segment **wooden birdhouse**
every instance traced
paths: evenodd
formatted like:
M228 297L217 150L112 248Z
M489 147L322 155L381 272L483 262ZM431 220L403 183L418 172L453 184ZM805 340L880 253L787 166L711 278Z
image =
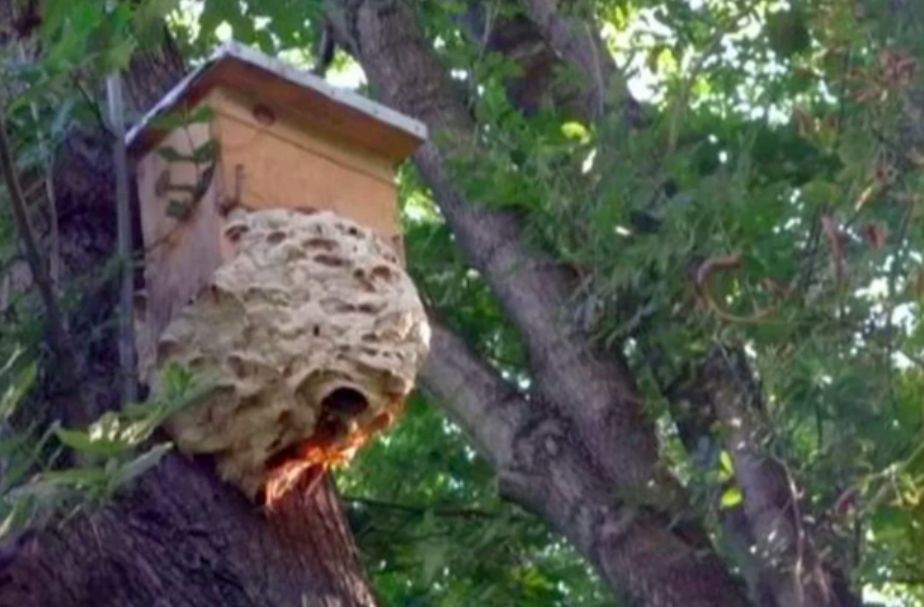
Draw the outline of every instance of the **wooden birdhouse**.
M321 79L235 43L228 43L179 83L127 134L127 145L137 167L137 182L145 260L146 317L144 334L137 336L141 360L178 309L194 297L233 252L225 231L228 215L236 209L254 210L276 208L334 212L353 220L384 238L403 260L397 201L396 168L426 139L426 127L419 122L354 93L333 87Z

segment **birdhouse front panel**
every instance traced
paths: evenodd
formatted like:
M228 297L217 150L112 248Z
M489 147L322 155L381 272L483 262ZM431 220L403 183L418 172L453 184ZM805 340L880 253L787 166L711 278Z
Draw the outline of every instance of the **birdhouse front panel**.
M399 245L399 223L394 161L382 154L344 140L326 128L322 120L266 101L258 95L221 87L210 97L215 113L215 133L220 144L223 196L251 210L279 206L333 211L369 227L394 245Z

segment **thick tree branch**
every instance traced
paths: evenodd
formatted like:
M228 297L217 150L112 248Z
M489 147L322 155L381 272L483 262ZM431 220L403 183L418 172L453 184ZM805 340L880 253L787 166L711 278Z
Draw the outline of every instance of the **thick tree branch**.
M757 607L777 607L771 588L772 577L752 551L755 542L744 509L740 504L732 507L722 507L718 494L712 507L719 509L719 524L721 532L721 544L738 567L748 586L750 600ZM689 377L671 386L658 386L669 402L671 415L677 427L679 437L690 456L696 460L703 456L703 447L710 447L720 440L713 434L717 423L712 405L708 398ZM705 472L714 465L712 459L697 462ZM729 488L722 485L721 490Z
M761 560L776 572L776 580L772 586L778 604L810 607L836 605L830 580L822 568L800 512L801 497L790 474L783 464L766 453L767 438L758 419L760 407L759 391L753 383L748 365L741 351L717 351L705 362L699 384L711 394L717 416L726 431L726 445L734 464L735 476L744 496L744 506Z
M517 217L472 204L455 187L448 166L462 150L470 149L468 137L474 127L435 56L418 31L408 4L391 0L355 0L344 4L330 3L329 14L342 44L358 58L380 96L388 103L427 122L436 142L427 143L415 159L470 263L482 272L524 340L537 390L534 400L518 396L506 384L489 380L491 370L459 348L449 346L441 355L439 343L452 344L452 339L437 335L433 362L425 373L426 384L472 435L500 471L506 493L558 526L618 587L636 589L629 580L608 576L605 568L620 557L608 553L603 561L583 539L581 525L557 512L550 504L569 503L568 495L580 494L585 503L595 503L599 483L616 488L622 497L651 481L656 492L670 493L671 482L660 482L653 432L642 420L634 378L621 360L608 360L595 353L589 339L560 315L572 287L572 277L544 255L526 247ZM599 39L591 32L579 32L554 11L555 3L537 2L529 6L531 16L557 51L577 67L606 60L590 52L592 45L599 50ZM605 65L596 67L598 96L604 94L614 73ZM570 493L560 495L553 480L561 468L569 471L560 478L571 478ZM503 402L502 415L490 416L484 402ZM536 432L542 440L523 441ZM531 421L542 411L541 421ZM541 428L527 432L517 428ZM563 446L573 443L574 452ZM593 115L602 114L602 104Z
M593 118L599 118L605 110L605 101L617 72L615 64L605 48L597 30L587 27L586 23L561 15L557 0L522 0L526 12L537 26L550 46L570 65L588 76L590 90L586 107ZM750 571L747 576L752 582L752 598L762 604L768 600L775 600L777 605L824 605L823 600L842 600L853 605L857 600L850 595L838 577L831 578L818 564L814 571L805 573L808 584L798 582L793 586L791 577L779 583L777 573L780 563L759 558L756 564L750 554L744 553L742 566ZM740 548L750 548L759 529L754 524L755 510L762 511L762 519L768 517L765 508L781 478L789 479L782 487L795 493L790 477L764 473L766 468L776 466L778 472L786 472L781 464L761 455L756 461L757 470L752 470L752 496L743 509L734 509L723 514L723 525L732 542L738 542ZM686 437L696 442L701 437L710 435L712 428L711 419L704 422L694 418L704 412L698 411L680 421L683 430L691 431L696 436ZM743 432L739 425L736 445L739 454L748 451L750 464L755 464L757 445L755 431ZM725 387L748 399L760 393L739 382L725 383ZM801 525L797 527L800 545L810 548L811 539ZM727 427L739 419L726 417L723 421ZM703 372L715 361L711 359L704 363ZM771 521L763 520L764 527L772 529ZM743 371L748 379L750 372L745 362ZM799 558L816 558L814 554L804 555L800 553ZM805 563L800 560L792 569L796 570ZM725 414L735 415L734 410L726 409ZM705 414L707 418L713 418L714 412ZM790 495L790 505L797 496ZM775 599L764 596L769 591ZM805 602L791 603L792 599Z
M470 0L468 11L458 19L463 32L473 44L486 51L499 53L514 61L520 68L520 74L508 79L506 84L509 99L524 115L531 115L544 106L551 106L566 115L588 122L595 122L617 101L621 100L626 121L630 126L638 126L641 117L639 104L624 87L618 89L620 75L613 59L599 33L599 27L581 19L561 15L556 0L521 0L522 14L494 15L490 3L480 0ZM563 67L577 73L577 79L560 78Z
M621 361L599 357L589 339L566 318L564 313L573 287L573 277L549 256L527 246L518 217L464 199L447 167L466 151L474 125L428 42L424 40L409 3L393 0L329 2L329 16L341 44L357 57L379 96L387 103L427 123L433 136L415 155L415 161L435 197L469 262L482 273L520 333L528 353L531 370L543 399L570 415L600 470L622 491L640 490L664 476L658 464L656 440L651 425L645 421L633 377Z
M607 108L610 88L617 73L616 65L599 35L599 29L583 20L565 16L558 9L558 0L521 0L525 10L529 17L536 25L551 48L568 64L585 77L582 103L585 116L594 121L603 116Z
M590 560L611 587L622 591L646 606L729 606L745 604L740 591L702 538L683 538L664 517L642 506L619 500L567 420L539 399L529 398L512 387L450 331L434 322L430 355L422 374L423 386L470 435L480 453L497 468L503 494L527 509L541 516L564 535Z
M431 317L431 330L430 353L421 374L422 385L468 434L472 438L479 453L491 462L496 470L512 467L514 460L512 449L519 428L523 426L530 413L531 405L526 396L500 377L457 336Z
M677 394L700 411L700 416L714 419L721 425L725 439L725 446L732 458L736 480L742 491L746 527L737 531L753 540L761 570L762 589L771 592L775 606L795 605L801 607L858 605L859 601L848 590L839 576L828 571L818 556L809 530L800 511L801 495L785 464L766 452L768 439L760 415L762 409L760 388L754 381L750 367L742 351L717 348L703 363L686 387Z
M458 406L460 424L471 430L483 449L490 436L472 429L486 428L500 437L486 454L501 471L502 486L507 495L533 507L574 542L616 588L645 595L651 605L670 604L664 596L681 596L680 585L692 584L694 579L708 579L711 587L725 590L695 604L725 604L738 594L699 533L667 528L671 520L645 514L646 533L602 533L587 521L609 512L613 529L624 529L623 513L608 510L621 495L648 512L646 504L677 514L686 508L682 490L662 471L652 426L644 418L633 377L621 360L599 356L588 337L575 328L563 313L572 289L572 276L548 256L526 246L518 216L467 202L456 188L448 167L453 160L462 158L474 125L427 41L423 39L410 4L396 0L357 0L328 3L328 15L340 43L360 61L375 90L386 103L427 122L433 137L414 157L470 263L482 272L522 336L537 389L529 411L505 401L503 420L492 415L490 424L477 407L483 395L468 400L469 407ZM660 595L617 572L633 562L652 563L648 550L668 547L666 554L702 553L702 571L685 576L667 576L659 582ZM444 378L470 375L478 366L466 367L457 357L440 370ZM462 388L453 380L434 390L441 398L458 398ZM601 551L601 546L612 540L614 552ZM490 390L505 390L504 385L490 384ZM560 481L549 486L549 477ZM431 367L424 376L438 372Z

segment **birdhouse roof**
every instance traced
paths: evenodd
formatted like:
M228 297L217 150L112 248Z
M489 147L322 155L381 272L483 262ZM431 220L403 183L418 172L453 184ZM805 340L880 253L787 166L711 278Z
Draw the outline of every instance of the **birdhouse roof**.
M192 107L219 85L259 95L266 102L311 116L323 122L325 128L344 138L384 154L397 161L404 160L427 138L427 128L423 123L346 89L332 86L319 77L232 41L221 46L203 63L174 86L126 135L126 143L131 152L142 153L154 146L165 134L151 124L159 117L183 105Z

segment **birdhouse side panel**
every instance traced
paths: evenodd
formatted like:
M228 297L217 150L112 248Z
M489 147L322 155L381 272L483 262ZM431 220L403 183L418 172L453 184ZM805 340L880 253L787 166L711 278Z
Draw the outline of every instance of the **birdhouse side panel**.
M329 210L350 218L372 229L393 243L400 233L394 167L389 159L360 147L337 141L324 132L313 129L310 124L293 113L269 106L247 96L225 92L216 104L216 125L221 148L221 160L224 172L229 177L228 187L236 189L237 203L250 210L276 207Z
M223 220L217 207L216 199L223 176L217 158L196 163L173 158L175 154L186 155L215 139L211 124L197 123L176 129L138 162L138 189L145 257L145 273L146 309L138 315L144 319L138 337L140 371L143 379L146 362L153 361L153 349L162 331L180 308L195 296L223 261L221 234ZM164 148L173 151L164 155Z

